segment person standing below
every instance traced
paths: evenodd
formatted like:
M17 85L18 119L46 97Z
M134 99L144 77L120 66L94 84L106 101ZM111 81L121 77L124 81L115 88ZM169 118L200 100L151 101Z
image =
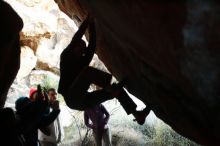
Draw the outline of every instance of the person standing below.
M48 126L50 133L50 135L48 136L44 134L44 133L39 130L38 131L38 136L41 146L56 146L61 142L63 135L63 129L60 123L59 116L58 116L55 121ZM57 93L55 89L54 88L50 88L47 92L48 94L50 106L49 108L48 111L49 113L53 108L51 106L55 102L57 102Z
M109 120L110 115L108 111L106 109L102 104L99 104L92 108L85 111L84 114L84 119L85 125L93 130L93 135L95 140L96 146L102 146L102 140L104 141L104 145L106 146L110 146L112 145L111 142L110 132L109 128L107 124Z

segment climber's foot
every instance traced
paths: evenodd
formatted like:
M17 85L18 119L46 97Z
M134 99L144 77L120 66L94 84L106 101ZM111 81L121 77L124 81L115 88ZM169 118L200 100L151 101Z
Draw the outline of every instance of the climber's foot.
M133 113L132 113L135 118L134 121L136 121L138 124L143 125L145 122L145 120L148 115L150 111L150 109L148 108L143 109L145 110L140 111L136 111Z

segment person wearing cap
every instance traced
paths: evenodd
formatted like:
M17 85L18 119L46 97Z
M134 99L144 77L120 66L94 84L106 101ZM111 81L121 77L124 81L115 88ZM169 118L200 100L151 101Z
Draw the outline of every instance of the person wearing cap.
M19 117L21 122L20 123L20 129L25 128L26 130L21 130L23 133L25 141L25 146L37 146L38 144L38 129L39 129L45 133L45 134L50 135L50 132L47 127L48 126L56 119L60 112L59 106L57 103L53 104L53 110L49 113L47 112L48 108L48 98L46 94L44 94L40 93L37 89L31 89L30 92L30 98L26 97L21 97L15 102L16 113Z
M29 98L31 101L35 101L37 93L37 89L32 87L30 90L29 94Z

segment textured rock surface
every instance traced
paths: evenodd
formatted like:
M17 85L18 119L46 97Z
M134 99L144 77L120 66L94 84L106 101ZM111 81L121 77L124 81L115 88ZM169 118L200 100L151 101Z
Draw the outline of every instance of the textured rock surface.
M92 1L86 0L55 0L64 12L76 21L83 20L88 12L96 18L96 25L98 33L98 47L97 54L109 69L119 80L128 77L128 81L126 85L128 90L147 104L151 106L156 115L167 123L178 132L185 136L205 145L218 145L220 125L220 97L219 89L220 71L219 67L220 63L219 57L220 57L219 47L220 35L219 27L220 19L219 2L210 1L206 0L200 1L195 0L175 3L171 2L164 3L143 1L144 0L130 1L123 0L119 1L101 0Z
M20 54L21 59L19 72L18 71L17 78L19 78L20 79L25 77L29 75L32 70L36 65L37 61L37 57L34 54L33 50L26 46L22 48L21 51L21 56Z
M63 12L61 12L56 4L53 0L49 0L45 1L41 0L6 0L16 11L24 21L24 26L20 35L20 43L23 48L28 47L34 51L34 55L37 59L36 68L39 69L52 71L58 74L59 60L59 56L63 49L67 46L71 39L75 31L76 26L71 19L66 16ZM35 66L32 65L32 61L30 62L26 61L26 66L34 68ZM29 56L26 54L27 57L33 57L29 52ZM30 63L30 65L27 64Z

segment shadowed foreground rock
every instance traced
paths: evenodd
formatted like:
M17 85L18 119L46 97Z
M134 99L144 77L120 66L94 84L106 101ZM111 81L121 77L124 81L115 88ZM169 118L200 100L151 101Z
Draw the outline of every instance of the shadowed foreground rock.
M7 93L12 83L15 78L20 67L20 52L19 33L23 27L23 23L22 20L12 8L11 6L6 3L2 1L0 1L0 17L1 21L0 28L0 107L1 109L4 105L6 100Z
M220 2L204 0L200 1L194 0L187 2L170 2L164 3L140 0L132 1L122 0L118 1L102 0L88 1L90 0L55 0L59 5L60 9L62 10L75 21L79 21L84 19L88 11L96 18L96 25L98 33L98 45L97 54L111 72L120 80L126 77L130 80L126 83L126 88L133 94L151 106L156 115L163 120L179 133L203 145L218 145L220 126L220 94L219 90L220 78L220 52L219 48L220 36Z

